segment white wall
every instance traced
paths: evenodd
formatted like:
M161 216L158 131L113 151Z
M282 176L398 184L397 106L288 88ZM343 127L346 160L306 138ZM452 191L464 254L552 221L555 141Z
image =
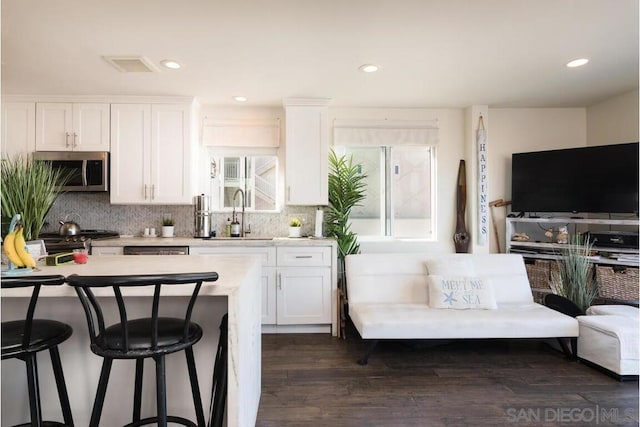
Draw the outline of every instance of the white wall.
M582 147L586 145L586 124L587 116L585 108L523 108L521 109L490 109L489 113L491 120L488 143L489 161L489 200L502 199L511 200L511 153L548 150L553 149ZM490 212L495 220L500 238L500 247L503 253L505 249L505 240L504 236L506 208L490 208ZM490 237L490 252L498 252L493 230Z
M639 91L635 90L609 99L594 105L587 108L587 145L592 146L605 145L628 142L637 142L639 139Z

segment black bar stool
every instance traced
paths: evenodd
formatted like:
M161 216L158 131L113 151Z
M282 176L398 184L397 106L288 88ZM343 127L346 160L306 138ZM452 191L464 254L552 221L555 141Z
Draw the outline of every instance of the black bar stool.
M75 288L86 314L91 342L90 347L93 353L104 358L89 427L98 427L99 424L111 367L114 359L136 359L134 403L132 422L125 427L134 427L157 423L159 427L164 427L170 422L191 427L205 427L204 413L199 388L192 346L201 339L203 332L201 327L190 320L195 302L203 282L212 282L218 280L218 274L214 272L198 273L154 275L88 276L71 275L67 279L67 283ZM182 417L167 415L166 398L165 355L185 350L197 424ZM160 293L162 285L185 285L194 284L183 318L159 317ZM154 286L154 293L149 317L133 319L128 318L122 291L126 288L136 286ZM141 419L141 409L143 366L145 358L152 358L156 365L156 384L157 416ZM93 293L92 288L111 288L117 304L119 322L106 327L104 313L99 300Z
M222 427L223 424L227 393L228 363L227 365L228 355L228 314L224 314L220 326L220 335L216 354L213 378L212 385L212 389L208 427Z
M34 313L41 286L54 285L62 285L66 279L60 275L55 276L11 277L1 278L1 289L14 288L33 287L25 319L21 320L7 321L1 323L1 360L16 358L26 363L30 413L31 421L20 426L74 426L73 422L58 346L72 335L73 330L69 325L58 321L46 319L34 319ZM45 350L49 350L64 422L42 421L41 405L36 357L37 353Z

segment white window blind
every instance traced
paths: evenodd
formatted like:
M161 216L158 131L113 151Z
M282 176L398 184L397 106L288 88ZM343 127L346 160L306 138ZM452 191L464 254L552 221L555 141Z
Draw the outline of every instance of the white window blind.
M437 145L439 137L438 120L367 120L363 121L343 120L334 120L334 145L349 146L391 146L414 145Z
M205 117L203 121L202 138L202 144L205 146L228 147L279 147L280 139L280 119L266 120L218 120L210 119Z

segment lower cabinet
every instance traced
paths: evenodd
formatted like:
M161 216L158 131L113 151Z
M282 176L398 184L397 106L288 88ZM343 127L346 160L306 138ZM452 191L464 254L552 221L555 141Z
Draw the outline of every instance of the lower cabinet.
M310 267L306 268L296 267L289 268L278 268L277 304L277 324L281 325L322 324L331 323L331 273L330 268L320 267Z
M261 284L262 304L262 325L269 331L283 332L297 330L286 328L313 325L314 328L320 325L329 331L332 320L332 252L331 247L292 246L280 247L257 247L239 246L234 248L226 247L190 247L190 254L251 255L262 255L262 280Z

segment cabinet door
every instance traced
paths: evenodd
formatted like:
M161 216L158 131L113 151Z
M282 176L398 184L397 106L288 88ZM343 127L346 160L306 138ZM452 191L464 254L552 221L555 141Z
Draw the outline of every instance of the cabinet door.
M193 195L191 172L191 154L192 148L190 136L190 106L182 104L164 104L151 106L152 135L151 156L151 202L160 204L175 203L191 204Z
M93 103L79 103L73 105L73 140L72 145L74 151L109 151L110 146L109 135L109 104Z
M277 325L300 324L325 324L331 322L331 268L280 268L278 272L277 307Z
M151 146L151 106L147 104L111 104L111 124L110 197L111 203L117 204L140 203L148 203L150 199L150 167L149 162Z
M36 104L33 102L8 102L2 104L2 121L1 125L2 133L2 137L1 154L2 158L12 158L19 154L23 155L35 151L35 128Z
M290 205L326 205L328 201L328 131L326 124L326 107L310 106L286 106L286 203Z
M73 147L73 107L71 103L37 103L36 108L36 151L71 151Z

